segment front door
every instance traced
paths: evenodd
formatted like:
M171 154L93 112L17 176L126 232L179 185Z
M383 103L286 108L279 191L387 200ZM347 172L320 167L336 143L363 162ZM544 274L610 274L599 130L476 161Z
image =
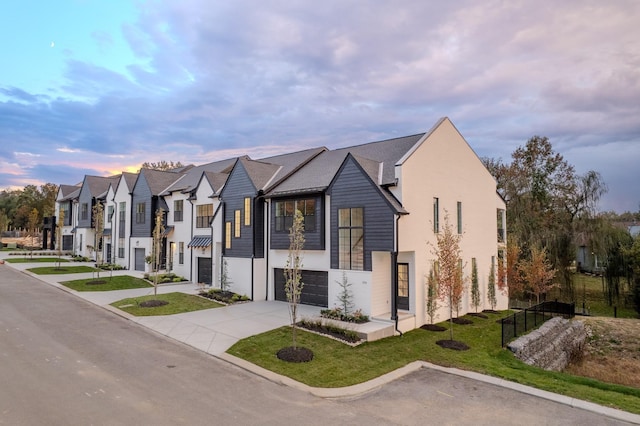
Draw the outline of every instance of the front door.
M398 309L405 310L409 310L409 265L406 263L397 263L397 280L398 284L397 305Z
M198 257L197 266L198 264L198 283L203 283L208 285L212 285L212 258L208 257Z

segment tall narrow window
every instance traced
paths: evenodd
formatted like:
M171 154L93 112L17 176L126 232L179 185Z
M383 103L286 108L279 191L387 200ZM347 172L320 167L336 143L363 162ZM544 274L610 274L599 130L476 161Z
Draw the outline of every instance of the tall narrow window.
M339 243L338 253L339 269L364 270L364 239L363 208L346 208L338 210L338 245Z
M179 242L178 247L179 245L178 254L178 262L180 265L184 264L184 242Z
M439 198L435 197L433 199L433 225L434 233L439 233Z
M228 221L225 224L225 247L226 249L230 249L231 247L231 223L232 222Z
M109 207L108 205L108 210L107 214L108 218L108 223L112 223L112 218L114 214L114 207L115 206L111 205Z
M179 222L183 221L183 200L174 200L174 222Z
M136 223L139 224L144 224L145 222L145 216L146 204L144 203L138 203L136 206Z
M118 237L123 240L126 236L126 202L119 202L119 210ZM124 258L124 247L122 244L122 256L118 256Z
M88 203L82 203L81 208L81 219L84 220L88 220Z
M236 238L240 238L241 234L240 235L241 227L241 210L235 210L234 213L235 226L234 227L234 237Z
M463 233L462 214L462 202L457 202L457 230L458 234L462 234Z
M247 196L244 200L244 226L250 226L251 224L251 198Z

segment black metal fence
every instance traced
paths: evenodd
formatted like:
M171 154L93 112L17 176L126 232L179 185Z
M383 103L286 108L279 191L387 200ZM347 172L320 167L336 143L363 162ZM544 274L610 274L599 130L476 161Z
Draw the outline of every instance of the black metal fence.
M501 320L502 332L502 347L504 347L508 342L532 329L537 327L554 316L562 315L567 318L575 317L575 303L565 303L554 301L550 301L541 303L506 317Z

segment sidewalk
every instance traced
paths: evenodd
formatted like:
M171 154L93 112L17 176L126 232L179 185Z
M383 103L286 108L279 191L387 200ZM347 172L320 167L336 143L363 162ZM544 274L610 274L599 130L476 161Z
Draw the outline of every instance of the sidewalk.
M635 424L640 424L640 415L638 415L522 385L497 378L463 370L442 367L425 362L418 361L367 382L342 388L315 388L280 375L228 354L225 351L241 339L290 324L288 304L284 302L272 301L256 301L207 310L163 316L136 317L109 305L111 303L126 298L153 294L153 288L149 288L100 292L77 292L58 283L75 279L91 278L94 274L44 275L36 275L24 270L34 267L50 265L45 263L5 263L5 265L21 271L39 280L68 292L163 335L186 344L274 382L295 388L323 398L333 398L352 397L372 391L389 382L400 378L422 368L429 368L514 390ZM189 294L197 294L198 288L195 283L186 283L162 285L158 287L158 293L182 292ZM320 308L301 304L298 308L301 317L310 317L319 316ZM113 275L127 275L142 277L143 273L136 271L113 271ZM0 260L8 257L4 252L0 252Z

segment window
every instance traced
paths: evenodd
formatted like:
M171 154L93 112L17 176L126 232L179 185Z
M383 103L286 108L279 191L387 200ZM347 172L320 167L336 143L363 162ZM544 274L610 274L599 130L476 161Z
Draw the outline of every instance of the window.
M305 199L301 200L276 201L275 205L276 210L275 225L276 232L288 232L293 223L293 218L295 210L300 210L304 217L304 224L305 232L314 232L316 229L316 220L315 216L316 204L316 199Z
M88 220L88 203L82 203L81 208L81 219L84 220Z
M433 199L433 221L434 233L439 233L439 200L436 196Z
M398 297L409 297L409 265L406 263L400 263L396 265L398 269L397 271L398 281Z
M144 224L145 222L145 218L146 204L144 203L139 203L137 204L136 205L136 223L139 224Z
M65 202L65 203L61 204L60 208L61 214L64 214L64 221L63 225L66 226L70 226L72 222L72 220L70 210L70 204Z
M174 200L174 222L179 222L183 221L183 200Z
M196 205L196 228L205 228L210 226L211 221L213 217L213 204L207 204L203 205Z
M458 234L462 234L463 233L462 214L462 202L457 202L457 230Z
M108 205L108 214L107 212L108 218L108 223L112 223L112 218L114 214L114 206L110 205L109 207Z
M497 236L498 242L503 243L505 242L505 222L506 224L505 210L501 209L497 209Z
M363 208L346 208L338 210L338 237L339 243L338 255L339 269L364 270L364 246L363 241L364 237L363 216Z
M125 256L125 239L123 238L119 238L118 241L118 258L124 258Z
M126 212L126 203L124 202L120 202L119 205L119 218L118 233L118 237L122 239L125 238L126 234L125 224ZM124 256L124 250L122 256L123 258ZM124 245L121 246L124 247Z
M234 219L235 223L234 230L234 237L236 238L240 238L241 233L240 235L241 223L240 221L241 217L241 210L235 210L234 213Z
M231 249L231 222L227 221L225 224L225 248L227 249Z
M179 242L178 246L179 246L178 258L178 262L180 265L184 264L184 242Z
M119 221L121 222L125 222L126 214L126 202L120 202L119 205Z
M244 200L244 226L250 226L251 224L251 198L247 197Z

